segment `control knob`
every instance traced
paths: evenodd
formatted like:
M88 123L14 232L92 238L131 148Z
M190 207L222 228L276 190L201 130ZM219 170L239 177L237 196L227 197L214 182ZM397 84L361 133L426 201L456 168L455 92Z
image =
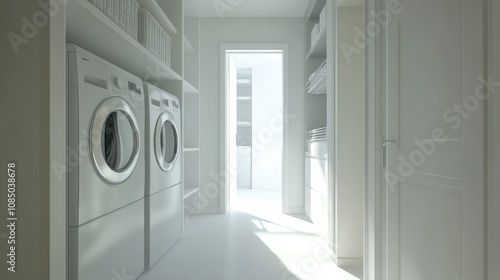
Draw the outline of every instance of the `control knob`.
M125 85L124 81L123 80L123 79L116 77L118 78L114 78L114 84L117 89L123 89Z

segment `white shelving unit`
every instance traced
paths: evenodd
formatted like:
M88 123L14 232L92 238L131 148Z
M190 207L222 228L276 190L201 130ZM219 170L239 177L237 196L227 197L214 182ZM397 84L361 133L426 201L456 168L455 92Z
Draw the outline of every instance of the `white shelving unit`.
M195 48L194 48L186 37L185 35L184 38L184 42L185 48L185 52L191 54L195 54L196 52Z
M86 0L75 0L70 2L66 5L67 25L66 23L67 42L75 44L93 53L145 80L153 80L157 82L162 82L166 80L182 80L180 67L175 69L161 61L153 54L90 3ZM166 22L167 20L175 31L175 28L166 15L162 11L161 16Z
M251 146L252 142L252 85L253 79L252 68L240 68L237 72L237 145L239 150L241 146ZM252 185L249 182L248 185Z
M340 7L362 7L363 5L363 0L336 0L337 2L337 6Z
M331 32L331 28L328 28L328 23L324 26L320 27L320 32L316 38L311 38L310 34L315 24L319 22L320 13L329 1L323 0L312 0L308 9L308 15L306 18L306 50L308 50L306 54L306 75L305 80L307 81L310 75L315 72L318 68L327 58L327 36L329 36ZM310 94L306 92L305 104L306 120L306 131L327 126L326 125L327 119L327 112L326 107L327 99L326 94ZM326 81L321 87L323 92L329 92ZM329 71L329 65L327 65Z
M326 78L315 94L305 93L306 131L326 127L326 152L324 157L313 158L306 153L305 158L306 174L305 191L305 211L317 228L320 235L329 245L333 253L332 257L341 266L362 265L362 199L362 178L359 174L359 170L363 170L362 157L362 145L358 147L358 142L362 140L363 123L362 86L362 58L353 58L349 64L339 48L340 42L351 42L355 37L354 26L362 27L362 7L357 4L363 1L351 0L311 0L306 16L306 81L326 59ZM315 24L319 22L320 14L325 6L326 24L320 28L319 35L311 39L310 34Z
M187 199L192 196L193 196L199 191L199 187L195 187L191 188L190 187L186 187L185 186L184 191L183 199Z
M187 93L198 94L199 92L198 88L189 83L188 81L184 80L183 82L184 92Z
M237 124L238 127L251 127L252 125L252 123L248 121L238 121Z
M316 168L327 165L327 158L323 159L314 159L319 163L312 165L310 157L306 156L308 151L306 149L305 162L305 181L304 185L305 203L305 212L314 224L320 236L331 246L332 242L328 242L331 229L329 226L327 198L328 192L317 192L318 188L327 188L324 186L318 186L316 181L310 179L315 178L318 174L325 173L325 170L316 170ZM306 45L306 75L305 79L307 82L309 78L325 60L327 56L327 35L331 30L326 26L320 27L320 31L317 37L313 38L310 35L313 28L319 21L320 14L323 8L326 4L326 0L312 0L308 11L310 14L306 19L306 36L307 40ZM326 107L327 99L326 94L311 94L305 91L306 132L315 129L326 127L327 121ZM326 182L328 176L323 175ZM306 147L312 146L306 143ZM322 87L326 88L326 84Z
M170 20L163 10L158 4L156 0L136 0L142 8L146 9L156 20L160 25L166 32L171 33L177 34L178 32L174 25Z
M252 100L251 96L238 96L237 98L237 102L244 103L250 102L251 104Z
M308 53L306 56L306 60L312 57L318 57L322 58L326 57L327 50L326 33L326 29L327 30L326 26L323 26L320 31L318 36L316 38L312 43Z
M182 100L183 122L183 155L184 159L183 178L183 209L184 221L188 220L188 216L200 214L200 118L200 97L199 82L200 78L199 67L199 40L200 21L192 0L183 0L184 5L183 24L183 89ZM183 228L188 225L183 222Z

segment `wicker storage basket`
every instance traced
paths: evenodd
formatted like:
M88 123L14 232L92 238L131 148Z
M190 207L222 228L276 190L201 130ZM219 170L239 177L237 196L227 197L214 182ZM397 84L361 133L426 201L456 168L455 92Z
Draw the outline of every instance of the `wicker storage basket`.
M171 39L169 36L147 10L140 8L139 11L139 42L146 48L154 54L161 60L170 66L171 43Z
M88 0L89 2L109 18L114 22L122 29L130 35L136 40L138 40L138 16L139 6L136 0Z

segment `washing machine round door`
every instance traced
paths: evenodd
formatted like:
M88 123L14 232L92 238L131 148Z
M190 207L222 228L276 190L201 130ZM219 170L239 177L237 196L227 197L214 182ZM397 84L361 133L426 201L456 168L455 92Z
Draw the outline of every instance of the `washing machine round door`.
M156 158L159 166L164 172L169 172L173 169L174 165L179 153L179 147L180 149L178 130L175 121L174 117L168 112L164 112L158 119L155 130L155 135L154 142Z
M110 184L118 184L125 181L133 172L137 164L140 150L140 136L138 123L131 107L126 101L118 97L112 97L105 100L100 104L95 112L90 128L90 150L94 165L97 172L103 180Z

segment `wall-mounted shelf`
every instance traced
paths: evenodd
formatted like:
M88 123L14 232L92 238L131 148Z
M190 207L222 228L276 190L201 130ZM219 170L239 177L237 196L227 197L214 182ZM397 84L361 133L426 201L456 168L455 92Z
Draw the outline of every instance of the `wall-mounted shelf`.
M179 33L178 32L177 30L170 20L165 14L161 8L155 0L137 0L140 6L141 7L147 10L160 25L167 33L169 32L175 34Z
M180 80L183 78L166 64L161 61L154 55L112 21L105 15L86 0L72 0L66 6L66 15L69 20L67 22L67 43L74 43L98 56L103 57L110 62L123 69L145 80Z
M184 192L183 199L186 199L195 194L199 191L199 187L190 187L186 186L184 189Z
M190 83L188 81L184 80L183 83L184 88L184 92L187 93L199 94L199 90L194 86Z
M250 103L252 101L252 97L250 96L238 96L237 99L238 102L243 103Z
M183 4L183 15L182 19L183 23L182 36L183 47L182 51L183 55L183 90L182 99L183 121L183 166L183 192L184 216L198 215L202 209L200 209L200 187L201 183L200 178L200 107L201 100L200 89L200 56L199 52L200 48L200 20L195 6L192 0L182 0ZM173 0L160 0L167 2ZM185 226L188 225L183 222Z
M306 11L306 13L305 18L310 19L318 19L321 11L322 9L326 4L326 0L311 0L311 1Z
M237 79L237 87L240 88L251 88L252 86L252 80L250 79Z
M185 52L189 54L196 54L196 52L194 48L185 35L183 38L184 42Z
M337 5L338 7L345 6L356 6L360 7L363 6L363 0L337 0Z
M238 121L237 124L238 127L251 127L252 125L252 123L250 122L242 121Z
M311 92L307 92L310 94L317 95L322 94L326 94L327 92L326 80L324 80L318 84Z
M251 79L239 78L237 80L237 84L240 85L247 85L252 83L252 80Z
M326 33L326 26L323 26L320 31L318 36L314 42L313 42L309 51L306 57L308 59L311 57L325 57L326 55L327 48L326 39L327 38Z

